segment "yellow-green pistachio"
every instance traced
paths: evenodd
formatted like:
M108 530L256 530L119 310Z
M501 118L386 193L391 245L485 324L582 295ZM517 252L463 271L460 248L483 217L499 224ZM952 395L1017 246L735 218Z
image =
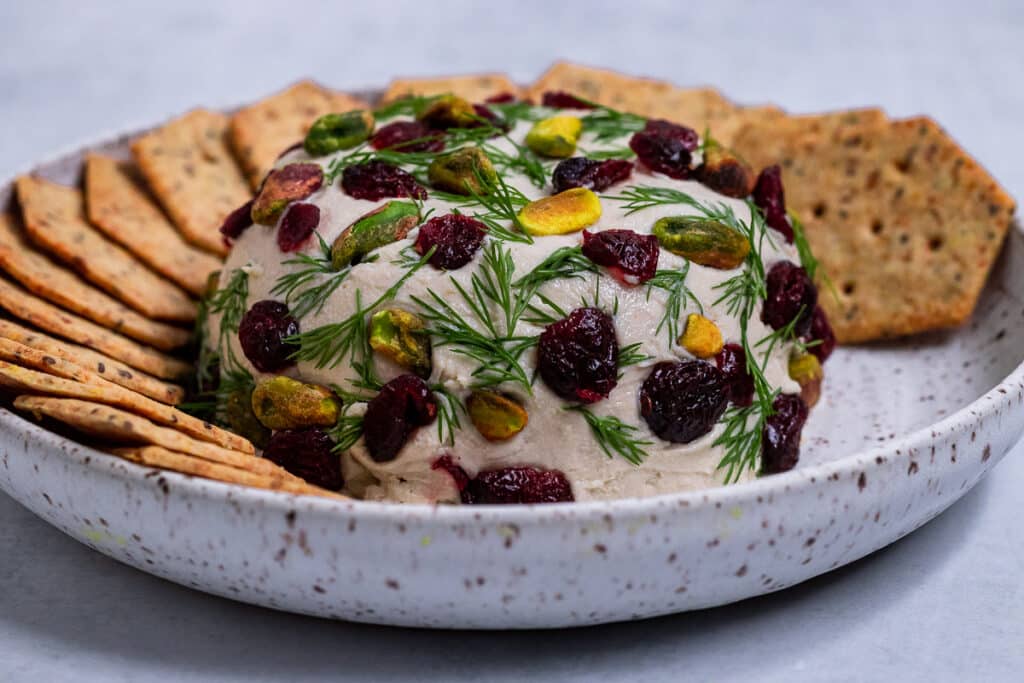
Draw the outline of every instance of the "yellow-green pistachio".
M416 315L401 309L394 308L379 310L371 316L369 330L369 342L374 351L388 358L398 365L425 379L429 378L432 369L431 342L424 321Z
M746 162L735 153L711 138L707 138L704 143L702 164L696 171L696 179L706 186L724 195L736 198L746 197L752 193L756 180L753 170Z
M497 392L485 390L479 390L471 393L466 400L466 410L477 430L489 441L502 441L510 439L523 430L528 422L528 413L519 403Z
M259 194L253 202L251 216L253 222L266 225L274 225L290 203L307 198L322 186L324 175L321 166L315 163L292 163L270 172L265 179Z
M232 431L248 439L258 448L265 448L272 432L257 419L252 407L252 391L248 389L239 389L228 394L224 407L224 418Z
M491 161L482 149L470 146L461 148L435 158L428 167L428 180L435 189L459 195L486 195L497 182L497 174Z
M586 188L573 188L563 192L531 202L519 212L518 217L521 226L529 235L540 236L566 234L579 231L595 223L601 217L602 209L598 195Z
M701 315L693 313L688 315L685 330L677 342L697 358L705 359L713 357L722 351L724 345L721 331L715 323Z
M788 365L789 376L801 386L801 397L808 407L813 407L819 400L824 373L821 365L816 355L806 353L796 353L790 357Z
M440 129L469 127L479 123L479 118L472 104L468 101L460 97L448 94L438 97L424 108L417 117L418 120L434 128Z
M266 427L273 430L290 429L315 426L331 426L337 422L340 409L340 403L328 388L318 385L305 383L283 375L260 381L252 392L252 409L258 420Z
M734 269L743 263L750 250L750 243L744 235L725 224L711 219L689 216L674 216L662 218L655 222L652 232L658 239L662 247L697 264L723 270Z
M337 270L358 261L374 250L402 239L420 222L420 212L417 204L401 201L391 201L360 218L342 232L335 240L332 246L332 266Z
M528 148L539 155L554 158L567 158L573 156L582 128L582 121L577 117L565 115L560 115L540 120L535 123L527 135L525 141Z
M353 148L368 139L374 128L374 116L369 110L354 110L344 113L332 113L321 116L311 126L303 142L304 149L312 156L322 156L346 149Z

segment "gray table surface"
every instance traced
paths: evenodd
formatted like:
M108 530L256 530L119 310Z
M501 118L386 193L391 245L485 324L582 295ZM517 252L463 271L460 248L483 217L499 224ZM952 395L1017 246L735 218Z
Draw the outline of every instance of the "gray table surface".
M774 102L797 112L880 103L894 116L926 112L936 117L1018 197L1024 196L1024 168L1018 123L1024 107L1024 5L1018 2L898 3L705 3L693 9L676 2L566 3L551 2L467 3L388 2L246 3L184 0L169 3L0 1L0 177L17 171L49 153L110 130L149 123L198 104L214 106L245 102L306 74L342 88L381 84L393 75L504 70L526 82L559 56L692 84L714 83L740 102ZM0 681L300 680L607 681L742 680L746 681L955 680L1020 681L1024 670L1024 527L1021 523L1022 444L984 482L936 521L874 556L785 592L719 609L640 622L559 633L441 633L333 623L263 610L199 594L120 565L72 541L0 494Z

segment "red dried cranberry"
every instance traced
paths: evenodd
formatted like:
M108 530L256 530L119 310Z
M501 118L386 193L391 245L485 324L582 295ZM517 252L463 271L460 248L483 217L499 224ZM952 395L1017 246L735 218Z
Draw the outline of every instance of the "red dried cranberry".
M320 220L320 210L318 206L308 203L292 203L287 209L281 220L278 230L277 243L282 252L293 252L303 245L318 227Z
M455 462L451 455L446 454L435 460L431 465L431 469L436 470L443 470L451 476L463 503L471 502L467 499L466 489L470 481L469 477L463 468Z
M787 471L793 468L798 462L801 433L808 416L808 408L798 394L779 394L772 403L773 414L766 419L762 436L761 474L772 474Z
M821 306L816 306L813 313L809 332L807 336L808 341L820 341L807 349L816 356L820 362L826 361L834 351L837 341L827 316Z
M496 94L489 97L484 100L485 103L494 104L505 104L517 102L517 97L514 93L508 92L502 92L497 94Z
M254 200L250 200L245 203L227 215L222 224L220 231L226 240L234 240L241 236L245 230L253 225L253 221L251 216L251 212Z
M394 459L416 428L430 424L436 419L437 403L433 393L422 379L411 373L394 378L382 387L380 391L367 405L363 423L363 434L370 456L377 462L387 462Z
M800 316L793 326L794 334L799 337L806 336L810 328L814 310L817 303L817 290L804 269L788 261L782 261L775 264L769 271L766 281L767 296L764 302L761 318L764 323L777 330L788 325Z
M545 470L533 467L519 466L480 472L477 477L471 480L463 493L463 502L474 504L519 504L573 502L574 498L570 484L563 473L557 470Z
M696 131L688 127L660 119L651 119L646 122L643 132L652 135L659 137L677 140L682 143L687 150L691 152L695 151L699 145L699 137Z
M585 230L583 234L582 253L594 263L606 267L617 280L628 285L638 285L652 278L656 273L660 249L658 239L653 235L643 235L627 229L610 229L595 234Z
M481 222L464 214L449 214L432 218L421 226L414 247L420 255L426 254L432 247L436 248L429 262L436 268L444 270L454 270L460 268L470 262L481 245L487 232L487 226Z
M504 122L492 109L480 104L473 104L475 115L493 126L504 128L505 127ZM484 125L483 122L477 122L475 127Z
M633 169L633 163L627 160L615 159L600 161L590 159L583 157L574 157L560 162L555 168L552 177L553 189L556 194L572 188L584 187L597 192L601 192L614 184L629 179Z
M339 454L332 452L334 443L323 429L312 428L277 431L271 436L262 456L279 465L292 474L299 477L312 484L333 491L340 490L344 484Z
M584 109L593 109L594 105L572 94L562 91L548 91L543 93L542 98L542 105L555 108Z
M649 120L643 131L633 134L629 144L631 149L636 153L639 160L653 171L659 172L677 179L685 179L691 175L691 152L696 149L699 139L694 130L662 120Z
M285 303L269 300L255 302L243 316L240 322L238 332L240 344L246 357L256 369L262 372L276 372L295 364L289 357L297 348L294 344L287 342L286 338L299 333L300 329L298 321L290 315L289 308Z
M549 388L562 398L587 403L593 403L607 397L617 383L619 347L613 320L608 314L596 308L588 307L574 310L569 316L547 326L539 337L538 354L538 372Z
M753 377L747 372L745 351L741 345L732 343L725 345L722 350L715 358L716 366L724 374L727 384L727 394L730 401L739 406L748 406L752 403L754 392Z
M783 234L786 239L787 243L793 243L794 233L786 214L785 200L780 166L774 165L763 169L758 178L753 193L754 204L761 208L768 226Z
M441 152L445 146L445 134L430 128L422 122L414 121L398 121L386 125L376 131L370 141L372 146L376 149L387 149L398 152Z
M393 165L377 160L360 164L346 167L342 174L341 184L344 191L354 198L374 201L391 197L397 198L406 197L425 200L428 196L426 191L411 174Z
M714 366L706 362L695 360L686 360L677 362L663 362L656 364L640 388L639 399L641 414L653 432L662 439L676 443L688 443L710 432L727 407L727 396L728 384L726 376Z

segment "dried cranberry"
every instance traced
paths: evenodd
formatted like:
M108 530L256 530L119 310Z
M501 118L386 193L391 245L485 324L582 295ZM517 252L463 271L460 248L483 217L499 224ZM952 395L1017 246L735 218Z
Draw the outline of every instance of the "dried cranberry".
M484 100L485 103L494 104L505 104L517 102L517 96L511 92L502 92L497 94L496 94L489 97Z
M804 269L788 261L782 261L775 264L769 271L766 282L767 296L764 302L761 318L764 323L777 330L796 321L793 325L794 334L799 337L805 336L809 331L813 315L817 302L817 290Z
M430 128L422 122L414 121L398 121L386 125L376 131L370 141L372 146L376 149L387 149L398 152L441 152L445 146L445 134Z
M227 215L222 224L220 231L226 240L234 240L241 236L245 230L253 225L253 221L251 216L251 212L254 200L250 200Z
M663 362L656 364L640 388L639 399L641 414L653 432L663 440L678 443L688 443L710 432L727 407L728 382L725 374L709 363L696 360L686 360L677 362Z
M608 314L596 308L588 307L574 310L569 316L547 326L540 336L538 348L538 371L545 383L560 397L585 403L593 403L606 397L617 384L619 346L613 320Z
M287 209L281 220L278 230L277 243L282 252L293 252L303 245L318 227L320 220L320 210L318 206L308 203L292 203Z
M340 490L344 484L339 454L332 452L334 443L324 430L316 428L277 431L271 436L263 453L263 457L279 465L292 474L322 488L334 491Z
M469 502L465 491L470 481L469 477L463 468L455 462L451 455L446 454L435 460L431 465L431 469L436 470L443 470L451 476L463 503Z
M699 137L696 131L688 127L660 119L650 119L646 123L642 132L659 137L677 140L682 143L687 150L691 152L695 151L699 145Z
M298 321L290 314L288 306L284 303L270 300L255 302L242 318L238 330L239 340L244 354L257 370L264 372L276 372L295 364L289 357L298 348L293 344L286 341L287 337L298 334L300 330Z
M820 341L807 349L816 356L820 362L826 361L834 351L837 341L827 316L821 306L816 306L813 313L809 332L807 336L808 341Z
M597 192L601 192L614 184L629 179L633 169L633 163L627 160L613 159L601 161L589 159L585 157L574 157L560 162L555 168L552 177L554 192L559 193L572 188L584 187Z
M431 248L436 248L429 262L436 268L446 270L454 270L460 268L470 262L481 245L487 231L486 225L475 219L463 214L449 214L432 218L421 226L414 247L420 255L426 254Z
M497 127L505 128L505 123L502 118L497 115L492 109L480 104L474 104L473 106L476 116L490 124ZM483 121L477 122L476 126L484 125Z
M412 175L396 166L377 160L346 167L342 174L341 184L345 192L354 198L375 201L388 197L426 199L428 194Z
M382 387L380 391L367 405L363 423L363 434L370 456L377 462L387 462L394 459L416 428L430 424L436 419L437 403L433 393L422 379L411 373L394 378Z
M545 91L542 96L542 105L555 108L584 109L593 109L594 105L572 94L562 91Z
M753 377L747 372L745 351L741 345L732 343L724 346L721 352L715 356L716 367L724 374L727 384L727 394L730 401L739 406L748 406L752 403L754 392Z
M563 473L557 470L545 470L532 467L521 466L504 468L481 472L471 480L462 495L464 502L474 504L519 504L573 502L574 498L570 484Z
M772 474L787 471L793 468L798 462L801 433L808 416L808 408L798 394L779 394L772 403L773 414L766 419L762 437L761 474Z
M612 229L594 233L584 230L583 237L582 253L594 263L608 268L613 277L627 285L638 285L652 278L656 272L659 255L659 240L653 235L643 235L627 229Z
M793 243L794 233L786 214L785 201L780 166L772 165L762 170L756 182L753 194L754 203L760 208L764 214L766 223L771 227L785 236L787 243Z
M694 130L662 120L649 120L642 131L635 133L630 140L629 146L636 153L639 160L653 171L659 172L677 179L685 179L691 175L691 152L696 149L699 139Z

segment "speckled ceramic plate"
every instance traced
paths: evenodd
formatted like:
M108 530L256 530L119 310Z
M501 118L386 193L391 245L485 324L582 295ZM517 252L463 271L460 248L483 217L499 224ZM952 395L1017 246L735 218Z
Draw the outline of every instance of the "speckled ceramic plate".
M242 488L139 467L53 434L0 408L0 488L47 521L99 552L148 572L203 591L274 608L341 619L410 626L486 628L564 627L640 618L722 604L782 589L865 556L923 525L961 497L1005 454L1024 428L1024 234L1014 228L972 322L961 330L871 347L839 349L828 364L825 392L805 431L801 462L796 470L747 484L701 492L611 502L512 507L436 507L322 500ZM59 182L77 182L81 149L33 169ZM124 155L128 135L87 147ZM9 202L10 184L0 187L0 202Z

